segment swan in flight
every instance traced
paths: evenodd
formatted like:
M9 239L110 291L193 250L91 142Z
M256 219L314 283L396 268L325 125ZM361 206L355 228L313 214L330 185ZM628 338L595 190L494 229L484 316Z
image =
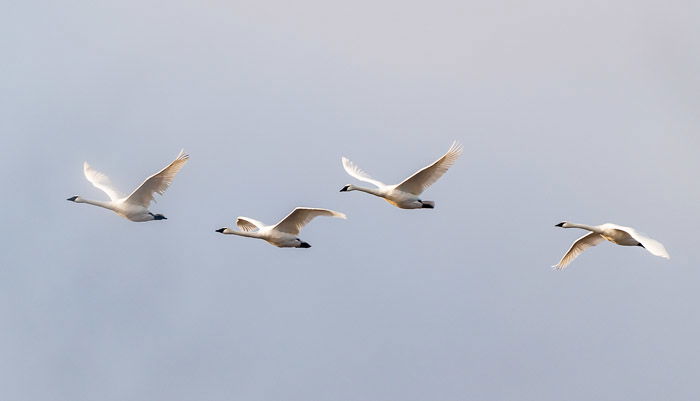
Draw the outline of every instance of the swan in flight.
M609 223L596 226L590 226L566 222L561 222L555 227L570 228L578 228L590 231L591 232L576 240L557 265L552 267L561 270L567 267L576 257L589 248L594 246L605 240L609 241L615 244L625 246L641 246L654 255L669 259L670 257L664 246L660 242L642 235L632 228Z
M432 201L424 201L419 198L420 194L439 179L455 162L463 152L463 146L455 141L449 149L446 154L430 165L420 170L399 184L393 185L387 185L373 178L348 159L342 156L342 163L345 170L349 175L359 180L373 184L378 188L366 188L353 185L346 185L339 192L343 192L356 190L368 193L383 198L392 205L405 209L434 208L436 204Z
M108 177L104 174L92 168L88 163L84 161L84 175L91 184L106 193L111 201L98 201L85 199L79 196L74 196L66 200L78 203L85 203L105 208L113 211L119 215L135 222L141 222L167 219L161 214L153 214L147 209L154 198L155 193L162 195L172 182L175 176L188 160L189 156L182 150L174 161L157 173L148 178L128 196L124 196L114 189Z
M262 222L246 217L238 217L236 221L239 230L234 230L226 227L214 231L224 234L231 234L246 237L262 239L273 245L280 247L311 248L310 244L301 240L297 236L302 228L314 218L318 216L328 216L346 219L346 215L332 210L315 208L297 207L289 214L275 225L265 226Z

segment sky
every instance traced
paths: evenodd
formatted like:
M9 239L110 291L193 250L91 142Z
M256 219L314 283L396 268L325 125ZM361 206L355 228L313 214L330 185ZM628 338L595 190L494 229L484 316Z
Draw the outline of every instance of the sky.
M484 401L697 400L700 395L700 293L694 229L699 223L700 2L692 1L372 1L340 2L134 1L104 2L31 0L0 5L0 183L3 187L0 241L0 398L8 400L196 400L477 400ZM166 193L150 209L169 219L136 224L103 209L66 202L71 195L107 199L82 176L83 160L107 174L124 193L175 158L182 147L192 156ZM455 139L465 145L464 155L422 198L436 201L436 210L401 210L365 193L338 191L355 180L344 173L339 158L346 156L384 183L396 183L441 156ZM348 220L317 218L301 232L311 249L278 249L262 241L214 233L242 214L272 224L297 206L324 207L347 213ZM578 257L563 273L550 269L582 232L553 227L562 220L594 225L610 222L633 227L666 244L671 260L655 257L640 248L602 244Z

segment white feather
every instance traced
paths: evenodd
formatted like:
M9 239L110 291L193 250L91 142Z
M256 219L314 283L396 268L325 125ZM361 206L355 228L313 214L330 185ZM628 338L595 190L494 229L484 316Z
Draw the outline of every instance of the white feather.
M434 201L423 201L419 197L426 189L444 175L447 171L456 161L463 152L463 146L455 141L446 153L433 163L418 171L397 185L387 185L373 178L345 157L341 159L345 171L351 176L359 180L374 184L377 188L367 188L351 185L344 187L342 191L362 191L383 198L388 202L400 208L408 209L429 208L434 208Z
M184 149L173 162L148 178L127 197L123 197L112 185L108 177L104 174L94 169L85 161L84 166L84 173L87 180L99 189L105 192L109 196L110 201L103 201L89 200L78 196L68 199L78 203L86 203L108 209L132 221L142 222L164 218L160 215L155 215L148 210L149 205L154 199L154 194L158 193L162 195L172 182L175 176L190 157L184 153Z
M326 209L302 207L297 207L284 218L274 225L267 226L263 223L246 217L238 217L236 222L240 230L238 231L228 228L223 228L216 231L218 232L253 238L263 239L269 243L278 247L286 247L307 248L311 246L297 237L301 229L313 219L318 216L328 216L346 219L346 215L342 213Z
M553 267L559 269L563 269L585 250L605 240L618 245L627 246L639 246L640 244L649 252L654 255L666 258L670 257L664 246L659 242L655 240L638 233L635 229L610 223L594 226L566 222L562 222L558 226L565 228L578 228L590 231L590 233L585 235L574 242L570 248L558 264Z

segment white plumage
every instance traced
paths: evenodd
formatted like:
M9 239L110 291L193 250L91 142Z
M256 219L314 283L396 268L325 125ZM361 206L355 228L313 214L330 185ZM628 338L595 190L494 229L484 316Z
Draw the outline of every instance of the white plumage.
M566 222L562 222L555 226L566 228L578 228L590 231L591 232L576 240L562 258L558 264L552 267L560 270L565 268L577 257L586 250L606 240L615 244L625 246L641 246L654 255L669 259L670 257L664 246L659 242L655 240L638 233L635 229L614 224L608 223L596 226L590 226Z
M125 197L116 190L106 175L94 169L85 161L84 166L84 175L88 181L108 195L111 201L97 201L85 199L79 196L74 196L67 199L74 202L90 204L108 209L132 221L141 222L146 221L167 219L161 214L153 214L148 209L150 204L154 199L155 192L162 195L172 182L175 176L189 159L189 155L184 154L184 150L179 153L176 159L163 169L149 177L129 195Z
M427 208L434 208L435 203L431 201L423 201L419 197L427 188L438 180L456 161L463 152L463 146L455 141L445 155L412 175L399 184L393 185L387 185L380 181L373 178L346 157L342 157L342 163L345 170L349 175L359 180L373 184L378 188L367 188L351 185L347 185L340 190L343 192L357 190L383 198L388 202L400 208L408 209Z
M342 213L326 209L302 207L297 207L291 213L274 225L265 226L262 222L246 217L237 217L236 224L240 231L237 231L227 227L216 230L216 232L254 238L262 239L275 246L282 247L309 248L311 245L297 237L301 229L313 219L318 216L326 216L346 219L346 215Z

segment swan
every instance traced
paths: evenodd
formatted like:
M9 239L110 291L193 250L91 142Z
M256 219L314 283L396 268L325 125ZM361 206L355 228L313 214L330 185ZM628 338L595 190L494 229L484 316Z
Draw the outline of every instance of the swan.
M275 225L266 226L262 222L246 217L238 217L236 221L239 231L225 227L214 231L224 234L231 234L246 237L262 239L273 245L280 247L311 248L310 244L301 240L297 236L302 228L314 218L318 216L328 216L346 219L346 215L342 213L326 209L298 207Z
M580 228L591 232L576 240L557 265L552 267L561 270L567 267L576 257L589 248L594 246L605 240L609 241L615 244L625 246L641 246L654 255L669 259L670 257L664 246L660 242L642 235L632 228L609 223L596 226L591 226L566 222L561 222L555 227L570 228Z
M430 165L420 170L397 185L387 185L373 178L348 159L342 156L342 163L345 170L349 175L359 180L373 184L378 188L366 188L350 184L343 187L339 192L344 192L357 190L381 197L394 206L405 209L434 208L436 203L432 201L424 201L419 198L420 194L439 179L455 162L463 152L463 146L455 141L449 149L446 154Z
M163 220L168 219L161 214L153 214L147 209L154 198L154 194L158 193L162 195L172 182L175 176L188 160L189 156L182 150L174 161L160 171L150 176L128 196L124 196L114 189L108 177L104 174L92 168L88 163L84 161L84 174L86 178L92 185L106 193L111 201L103 201L89 200L76 195L66 200L78 203L85 203L105 208L113 211L119 215L135 222L142 222L154 220Z

